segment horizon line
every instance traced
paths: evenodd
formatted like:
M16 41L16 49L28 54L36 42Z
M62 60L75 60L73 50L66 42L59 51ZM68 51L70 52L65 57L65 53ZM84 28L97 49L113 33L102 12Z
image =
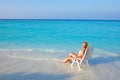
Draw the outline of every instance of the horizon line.
M0 20L92 20L90 21L95 20L99 20L99 21L103 20L104 22L104 20L109 21L116 20L114 21L119 21L120 19L74 19L70 18L72 19L66 19L68 18L64 19L58 19L60 18L56 19L44 18L43 19L35 18L11 18L13 19L9 18L2 18L4 19L1 18Z

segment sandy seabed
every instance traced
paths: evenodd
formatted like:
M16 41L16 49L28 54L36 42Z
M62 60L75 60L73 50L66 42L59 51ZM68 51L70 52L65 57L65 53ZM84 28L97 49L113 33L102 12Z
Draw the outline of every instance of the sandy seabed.
M113 54L106 55L103 57L103 53L109 53L100 50L96 50L95 53L97 53L97 55L95 54L94 53L89 62L91 66L81 65L82 69L80 72L75 64L74 67L71 67L70 64L65 64L60 62L63 58L52 57L48 57L47 55L36 54L35 52L25 51L7 51L1 50L0 53L0 80L79 80L77 79L82 80L119 80L120 78L120 56L116 54L113 55ZM102 54L100 54L101 52Z

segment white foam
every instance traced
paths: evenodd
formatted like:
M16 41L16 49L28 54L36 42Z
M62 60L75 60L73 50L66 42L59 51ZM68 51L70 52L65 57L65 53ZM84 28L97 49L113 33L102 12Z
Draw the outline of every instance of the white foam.
M14 58L24 59L35 60L47 59L60 58L60 57L65 58L66 57L65 54L62 54L58 53L53 49L46 49L42 50L42 49L37 50L33 49L23 49L25 50L21 49L12 49L14 50L6 49L0 49L0 52L4 52L8 53L8 56ZM92 58L99 57L106 57L110 56L115 57L120 56L120 55L116 53L112 53L98 48L95 48L94 51L94 55L93 53ZM62 53L62 50L61 51ZM44 53L45 52L47 53Z
M32 56L20 55L22 56L18 55L7 55L8 57L21 59L30 60L38 60L36 61L43 60L59 60L57 58L53 58L42 56L43 55L36 57L37 56Z
M65 50L61 50L49 49L36 49L28 48L26 49L0 49L0 51L22 51L35 52L35 51L38 52L48 52L52 53L59 52L65 52Z
M118 53L114 53L110 52L97 48L95 48L94 51L94 55L99 56L114 56L112 57L120 56Z

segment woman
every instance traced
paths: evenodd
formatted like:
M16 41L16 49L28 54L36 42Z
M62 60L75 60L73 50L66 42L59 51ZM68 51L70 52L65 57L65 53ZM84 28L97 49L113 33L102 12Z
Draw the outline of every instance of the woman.
M72 52L71 52L67 58L62 61L62 62L66 63L71 61L72 60L76 58L80 58L81 59L84 55L85 52L88 47L88 43L87 42L83 42L81 52L80 50L78 54L76 54Z

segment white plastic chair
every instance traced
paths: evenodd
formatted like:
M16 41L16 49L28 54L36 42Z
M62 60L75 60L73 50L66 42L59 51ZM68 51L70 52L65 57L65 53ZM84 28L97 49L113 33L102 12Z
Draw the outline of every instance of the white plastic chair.
M92 52L93 54L94 47L88 47L85 52L84 57L83 55L82 59L78 58L72 60L71 66L73 66L74 63L76 63L78 67L79 70L81 70L80 65L82 63L87 64L87 66L89 66L88 61L90 59Z

